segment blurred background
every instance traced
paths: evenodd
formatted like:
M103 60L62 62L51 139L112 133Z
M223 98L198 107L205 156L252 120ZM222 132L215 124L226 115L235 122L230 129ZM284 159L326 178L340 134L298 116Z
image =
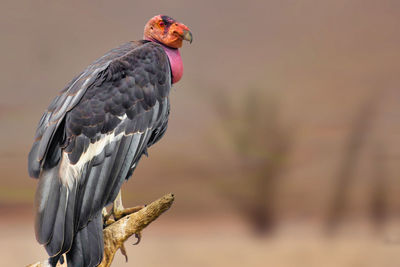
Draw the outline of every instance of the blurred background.
M37 181L27 176L27 157L39 118L54 96L77 74L95 59L120 43L142 38L144 24L155 14L166 14L189 26L194 36L194 43L181 49L185 68L184 76L171 92L171 112L169 128L163 140L149 150L149 158L143 159L131 179L123 188L124 206L133 206L150 202L170 191L176 194L176 200L172 208L143 232L143 239L139 246L132 246L133 239L126 244L130 261L126 264L122 254L117 253L113 266L397 266L400 262L400 101L400 2L395 0L374 1L356 0L318 1L314 0L246 1L122 1L20 1L2 0L0 12L1 49L0 148L0 252L3 266L23 266L46 258L46 252L36 242L33 229L33 198Z

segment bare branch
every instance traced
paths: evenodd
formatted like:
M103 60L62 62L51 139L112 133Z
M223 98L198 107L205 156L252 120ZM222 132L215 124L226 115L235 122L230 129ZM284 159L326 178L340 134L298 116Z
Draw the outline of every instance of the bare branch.
M133 235L140 237L142 230L159 217L159 216L170 208L174 200L174 194L168 194L153 202L139 211L126 216L115 222L109 225L103 230L104 244L104 255L103 260L99 267L106 267L110 266L113 260L114 256L118 249L122 249L123 254L125 250L123 245L126 240ZM42 267L49 266L47 260L28 265L27 267ZM59 264L56 266L67 266L66 262L65 260L63 265Z

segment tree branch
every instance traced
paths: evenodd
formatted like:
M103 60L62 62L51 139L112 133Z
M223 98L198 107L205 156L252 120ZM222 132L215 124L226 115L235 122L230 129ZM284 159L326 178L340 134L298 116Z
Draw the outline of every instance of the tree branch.
M124 242L135 233L140 239L141 231L162 214L170 208L174 200L174 194L168 194L153 202L139 211L126 216L115 222L103 229L104 245L104 256L102 262L98 267L109 267L113 260L114 256L118 249L121 249L123 255L125 253ZM48 266L47 260L28 265L27 267L43 267ZM66 262L65 260L63 265L59 264L56 266L67 266Z

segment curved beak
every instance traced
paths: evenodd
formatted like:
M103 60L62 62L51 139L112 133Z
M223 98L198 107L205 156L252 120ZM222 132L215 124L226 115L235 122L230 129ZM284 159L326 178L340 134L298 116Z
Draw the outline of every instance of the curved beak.
M183 33L182 38L183 36L183 40L189 41L190 43L191 44L193 40L193 38L192 33L188 30L184 30Z

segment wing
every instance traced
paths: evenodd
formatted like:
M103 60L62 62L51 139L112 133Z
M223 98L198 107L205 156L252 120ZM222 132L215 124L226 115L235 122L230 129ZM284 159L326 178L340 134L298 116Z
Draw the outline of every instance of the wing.
M66 110L62 120L53 131L52 137L45 153L41 152L43 136L39 141L37 155L44 155L41 160L37 158L41 167L40 178L36 199L37 214L35 227L38 241L45 245L50 256L62 254L70 250L76 232L87 226L90 221L97 216L103 207L115 199L123 181L129 176L147 147L159 139L165 131L169 112L168 94L171 86L171 77L168 59L165 53L159 45L152 43L145 43L120 56L108 61L107 66L95 74L96 78L92 82L87 82L85 92L77 103Z
M60 156L55 154L57 149L53 149L58 145L63 136L58 136L54 138L55 135L63 135L63 125L66 113L77 105L89 87L95 82L100 83L105 70L113 60L124 55L143 43L137 42L130 42L112 50L108 53L94 62L87 68L70 82L51 103L40 119L36 132L33 145L28 157L28 172L31 177L38 178L44 163L47 162L48 166L55 163L50 160L45 161L46 155L54 153L48 157L57 163ZM57 132L58 128L61 131Z

